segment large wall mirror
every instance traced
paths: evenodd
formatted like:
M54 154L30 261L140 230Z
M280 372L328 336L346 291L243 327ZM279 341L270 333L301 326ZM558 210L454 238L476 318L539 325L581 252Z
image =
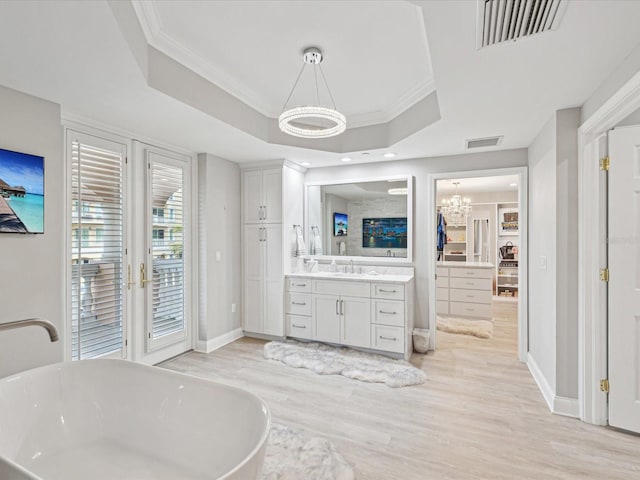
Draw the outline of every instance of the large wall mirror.
M330 184L306 184L306 209L305 228L309 255L320 256L368 257L374 259L395 262L412 262L413 224L412 212L413 198L413 182L410 176L338 182Z

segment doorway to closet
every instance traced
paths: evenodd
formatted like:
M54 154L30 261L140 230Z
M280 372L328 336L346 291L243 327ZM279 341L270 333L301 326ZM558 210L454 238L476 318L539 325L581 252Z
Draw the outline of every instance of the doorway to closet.
M434 228L432 239L434 281L432 290L433 306L430 324L435 338L436 350L439 341L446 340L446 347L464 348L477 344L491 345L523 360L527 352L526 283L526 168L496 170L432 175Z

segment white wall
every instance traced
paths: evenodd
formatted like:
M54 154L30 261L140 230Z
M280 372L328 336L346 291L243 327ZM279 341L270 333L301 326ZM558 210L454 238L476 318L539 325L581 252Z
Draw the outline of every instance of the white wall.
M63 360L63 340L65 336L64 297L64 234L65 230L64 207L65 170L63 160L63 140L59 105L0 86L0 148L44 156L45 180L45 222L43 235L0 234L0 288L1 322L17 320L32 317L41 317L52 321L58 329L61 340L51 344L45 330L36 327L0 332L0 377L30 368Z
M555 238L556 222L556 120L555 115L545 125L529 148L529 285L529 355L537 365L547 384L553 390L550 394L555 394L556 372L556 246Z
M198 350L208 351L207 344L215 343L216 339L241 327L241 250L240 246L241 230L240 208L241 202L241 181L240 170L237 164L208 154L198 154L199 190L199 308ZM236 312L232 313L232 304L236 304ZM219 252L220 260L215 256Z
M382 178L386 176L414 175L414 211L413 216L414 254L413 264L415 268L416 290L416 327L429 328L428 307L428 283L434 279L434 272L429 272L427 268L428 241L427 232L429 222L434 222L435 212L428 211L427 200L434 193L429 182L429 175L433 173L456 172L523 166L527 165L527 150L519 149L441 157L437 157L377 163L313 169L307 172L305 181L312 183L335 183L336 179L359 179Z
M529 300L530 310L529 353L549 387L552 396L578 399L578 243L577 235L578 209L578 190L577 186L578 160L577 130L580 118L580 108L558 110L529 147L529 220L530 224L529 253Z

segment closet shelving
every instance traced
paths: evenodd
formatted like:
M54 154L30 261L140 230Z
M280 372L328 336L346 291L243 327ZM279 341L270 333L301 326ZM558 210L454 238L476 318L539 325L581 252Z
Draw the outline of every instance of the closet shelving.
M509 202L496 204L497 210L497 243L496 282L496 295L503 297L517 297L519 289L519 268L517 255L513 258L500 258L500 248L509 242L517 247L519 237L518 230L507 232L501 227L501 223L506 219L500 217L511 212L516 214L516 222L517 224L518 202Z

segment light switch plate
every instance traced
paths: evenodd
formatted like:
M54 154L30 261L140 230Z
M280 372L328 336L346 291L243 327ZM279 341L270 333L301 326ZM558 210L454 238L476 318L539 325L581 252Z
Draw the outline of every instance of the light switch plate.
M546 271L547 269L547 257L542 255L539 258L539 268L542 270Z

